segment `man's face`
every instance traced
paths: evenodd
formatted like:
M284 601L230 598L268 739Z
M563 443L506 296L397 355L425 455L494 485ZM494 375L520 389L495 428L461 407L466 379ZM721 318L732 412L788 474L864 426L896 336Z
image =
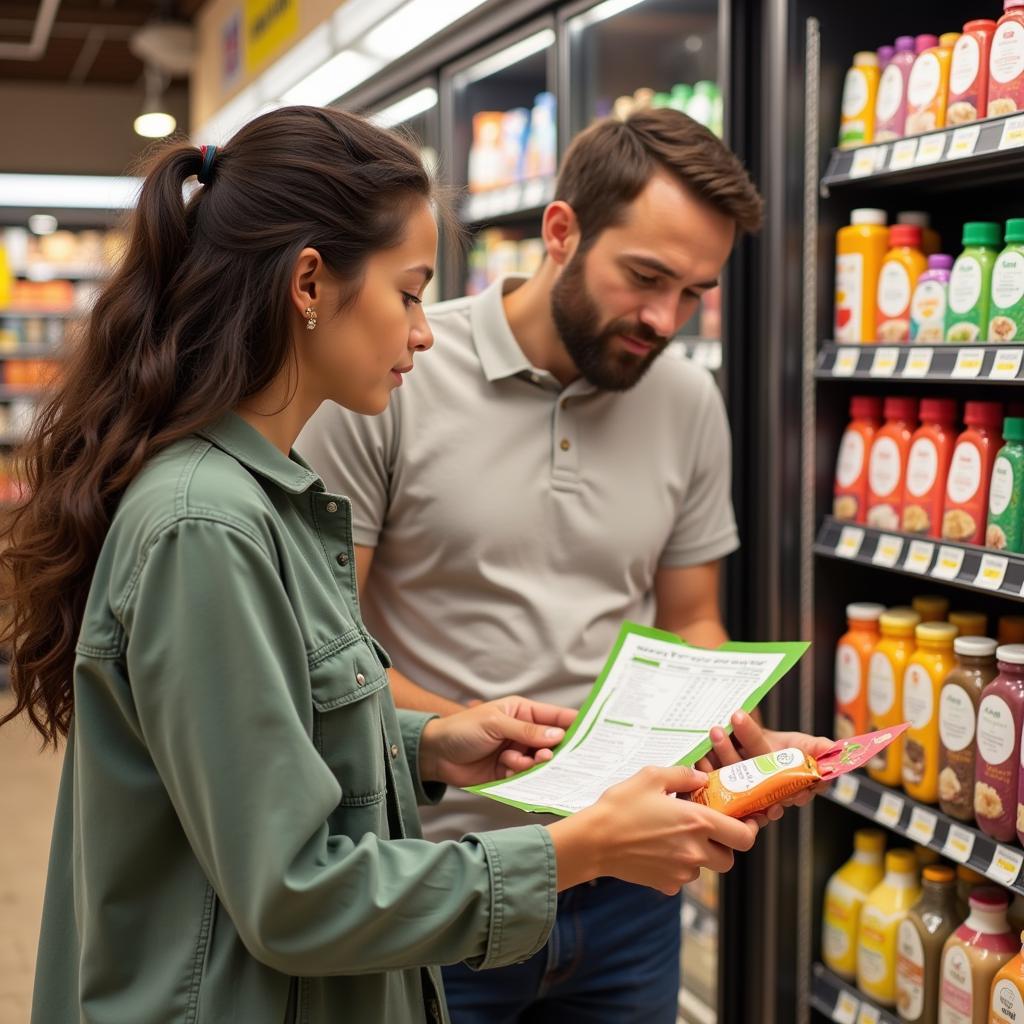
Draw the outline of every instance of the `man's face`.
M657 174L626 210L620 223L603 231L584 253L577 249L555 283L551 295L553 320L562 340L584 379L602 390L626 390L638 382L673 337L695 311L704 292L715 286L733 245L736 227L731 219L694 197L670 177Z

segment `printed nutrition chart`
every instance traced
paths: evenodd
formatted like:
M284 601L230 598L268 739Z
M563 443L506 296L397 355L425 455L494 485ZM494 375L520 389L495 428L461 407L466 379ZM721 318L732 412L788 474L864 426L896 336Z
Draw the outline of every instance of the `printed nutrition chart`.
M810 645L803 643L729 643L713 650L690 647L672 634L628 623L623 626L611 655L570 730L550 761L504 781L469 787L471 791L529 811L569 815L595 802L611 786L626 779L647 765L693 764L710 750L709 730L717 725L731 732L730 717L737 709L752 711L775 684L795 665Z

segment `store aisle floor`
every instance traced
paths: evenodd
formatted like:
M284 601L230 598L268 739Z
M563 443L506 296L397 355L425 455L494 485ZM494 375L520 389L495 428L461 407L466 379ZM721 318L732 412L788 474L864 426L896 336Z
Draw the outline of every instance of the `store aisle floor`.
M0 862L0 1024L25 1024L29 1017L32 983L50 838L61 760L61 756L50 751L40 753L39 737L19 720L0 729ZM0 716L6 713L12 703L9 691L0 690Z

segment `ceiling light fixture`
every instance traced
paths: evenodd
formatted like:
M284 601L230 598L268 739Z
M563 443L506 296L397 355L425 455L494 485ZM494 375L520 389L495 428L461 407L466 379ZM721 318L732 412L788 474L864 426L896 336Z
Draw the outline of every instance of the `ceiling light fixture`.
M369 120L383 128L391 128L407 122L413 118L435 107L438 102L438 93L433 87L425 87L370 115Z
M142 111L134 121L134 130L138 135L148 138L163 138L174 132L177 126L176 119L166 111L162 98L166 82L164 74L150 64L145 67L145 98Z

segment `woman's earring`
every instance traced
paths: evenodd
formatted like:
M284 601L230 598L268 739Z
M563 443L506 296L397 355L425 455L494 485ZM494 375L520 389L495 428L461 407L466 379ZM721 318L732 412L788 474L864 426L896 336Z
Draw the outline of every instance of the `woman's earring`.
M311 306L306 308L303 314L306 320L306 328L311 331L315 329L317 324L317 310Z

